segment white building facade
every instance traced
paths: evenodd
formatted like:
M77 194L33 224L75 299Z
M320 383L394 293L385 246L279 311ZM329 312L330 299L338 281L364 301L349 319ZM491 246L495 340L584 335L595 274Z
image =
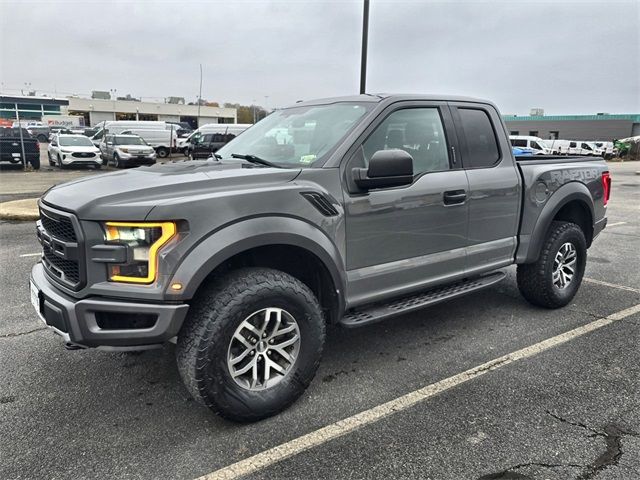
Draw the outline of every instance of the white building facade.
M237 111L233 108L228 108L179 104L97 99L68 97L68 105L62 114L84 116L86 125L93 126L102 121L125 120L142 120L157 121L186 122L195 128L202 125L212 123L237 123Z

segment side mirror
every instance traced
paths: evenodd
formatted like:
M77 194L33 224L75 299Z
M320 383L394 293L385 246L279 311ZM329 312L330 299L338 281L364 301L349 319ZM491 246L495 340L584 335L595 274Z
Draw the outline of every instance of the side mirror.
M371 189L407 185L411 184L413 180L413 159L411 155L403 150L395 149L393 150L381 150L374 153L370 159L368 168L353 168L352 172L354 181L358 187L367 190Z

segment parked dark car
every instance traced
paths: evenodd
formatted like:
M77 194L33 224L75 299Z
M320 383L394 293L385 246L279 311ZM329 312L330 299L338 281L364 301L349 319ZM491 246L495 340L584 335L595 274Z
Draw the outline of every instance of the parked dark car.
M23 163L23 152L21 143L24 143L24 154L28 163L36 170L40 168L40 152L38 140L34 137L24 128L22 128L22 139L18 128L8 127L0 127L0 162L9 162L13 164L19 164Z
M194 140L194 142L188 152L189 159L204 159L208 158L218 150L236 137L236 135L229 133L224 134L222 133L205 133Z

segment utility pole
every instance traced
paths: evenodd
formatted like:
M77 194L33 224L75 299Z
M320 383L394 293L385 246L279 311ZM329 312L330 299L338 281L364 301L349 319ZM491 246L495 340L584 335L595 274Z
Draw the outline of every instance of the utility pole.
M199 129L200 125L200 109L202 97L202 64L200 64L200 81L199 88L198 103L197 122L197 126Z
M360 94L364 94L366 90L366 81L367 59L368 35L369 13L369 0L364 0L363 22L362 39L361 64L360 90Z

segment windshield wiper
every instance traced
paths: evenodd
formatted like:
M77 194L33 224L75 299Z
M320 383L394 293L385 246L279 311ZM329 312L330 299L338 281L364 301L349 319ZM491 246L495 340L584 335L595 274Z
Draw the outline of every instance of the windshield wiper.
M276 168L284 168L271 162L254 155L248 154L241 154L231 153L231 157L245 160L255 164L259 164L265 166Z

